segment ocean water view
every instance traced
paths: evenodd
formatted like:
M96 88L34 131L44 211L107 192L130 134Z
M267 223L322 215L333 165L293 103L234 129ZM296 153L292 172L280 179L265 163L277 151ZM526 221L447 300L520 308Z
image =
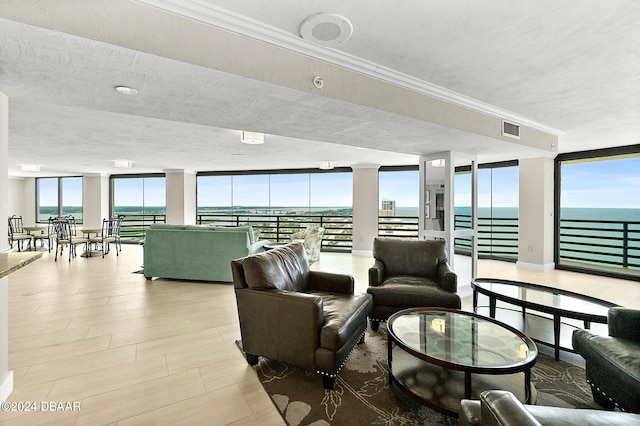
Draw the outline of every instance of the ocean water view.
M294 207L237 206L233 207L198 207L198 214L255 214L288 215L332 215L349 216L353 213L351 206L311 207L306 206ZM633 222L640 222L640 209L628 208L561 208L561 220L587 220ZM166 215L166 208L162 206L115 206L114 215ZM518 207L480 207L477 214L481 218L501 218L514 219L518 217ZM395 207L395 216L408 217L418 217L418 207L401 207ZM51 216L58 216L58 206L40 206L40 221L45 221ZM82 219L82 206L64 206L63 215L73 215L78 219ZM470 207L455 207L455 215L470 215Z

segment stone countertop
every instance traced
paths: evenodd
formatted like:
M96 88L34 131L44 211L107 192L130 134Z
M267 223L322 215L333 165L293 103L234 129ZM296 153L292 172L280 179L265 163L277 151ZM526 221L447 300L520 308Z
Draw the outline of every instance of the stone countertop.
M30 251L22 252L0 253L0 278L4 277L10 274L42 257L43 252Z

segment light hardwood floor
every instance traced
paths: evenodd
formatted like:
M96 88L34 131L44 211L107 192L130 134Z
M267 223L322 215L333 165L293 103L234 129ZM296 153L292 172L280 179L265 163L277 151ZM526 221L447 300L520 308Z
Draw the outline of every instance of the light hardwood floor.
M35 402L39 412L0 412L0 425L140 425L144 424L245 425L283 425L283 421L234 342L240 337L232 285L163 280L146 281L143 275L136 273L142 261L142 247L135 245L125 245L119 257L113 251L103 259L99 256L55 261L48 252L39 260L9 276L9 368L14 372L14 391L8 401ZM519 270L514 264L494 261L480 261L479 276L509 278L551 285L588 294L630 307L640 308L640 283L559 271L541 273ZM324 252L312 269L352 274L355 278L357 291L365 291L371 258ZM470 309L470 297L468 259L456 257L454 266L460 277L460 292L465 295L463 309ZM79 403L81 410L41 412L41 402Z

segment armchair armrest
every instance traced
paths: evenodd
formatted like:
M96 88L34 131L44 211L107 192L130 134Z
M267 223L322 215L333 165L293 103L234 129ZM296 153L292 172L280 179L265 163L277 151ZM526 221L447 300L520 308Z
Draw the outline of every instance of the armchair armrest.
M524 406L521 402L517 400L513 394L507 391L493 390L482 392L480 396L481 402L481 413L482 425L488 425L541 426L541 424Z
M251 254L258 253L264 250L264 244L268 244L272 241L268 240L260 240L255 242L249 246L249 254Z
M437 274L438 272L438 286L442 289L449 292L456 293L457 291L457 274L451 269L449 264L445 262L439 264Z
M614 307L609 309L608 318L609 336L640 342L640 310L631 309L619 307Z
M326 292L349 294L354 295L354 279L351 275L339 274L317 271L309 271L309 286L311 290L328 291Z
M245 288L236 290L236 295L240 325L244 350L249 353L269 357L313 369L315 351L320 340L320 330L324 321L323 304L322 297L303 293L278 290L254 290Z
M369 286L379 286L383 282L385 269L384 268L384 264L382 261L375 259L373 264L370 268L368 272L369 280Z

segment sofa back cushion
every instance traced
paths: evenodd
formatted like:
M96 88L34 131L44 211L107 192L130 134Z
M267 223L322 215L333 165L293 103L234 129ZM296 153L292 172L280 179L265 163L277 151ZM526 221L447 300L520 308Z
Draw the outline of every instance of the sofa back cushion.
M385 265L385 276L407 275L414 276L420 276L435 279L437 274L438 265L447 261L446 242L443 240L408 240L396 238L375 238L374 243L373 254L375 259L379 260Z
M253 244L256 240L254 231L251 225L246 226L224 227L217 226L213 226L209 228L213 230L225 232L243 231L247 232L249 236L250 244Z
M308 287L309 268L304 247L301 243L295 242L290 244L267 251L249 256L242 259L242 270L246 286L251 289L259 290L272 289L291 291L306 291ZM237 288L239 283L235 283Z

